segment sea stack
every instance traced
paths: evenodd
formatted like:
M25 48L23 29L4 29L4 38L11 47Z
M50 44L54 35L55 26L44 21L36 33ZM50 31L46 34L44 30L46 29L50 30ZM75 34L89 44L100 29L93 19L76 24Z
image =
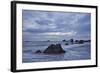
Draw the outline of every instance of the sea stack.
M60 54L65 53L65 52L61 46L61 44L58 44L54 45L56 44L51 44L50 47L49 45L47 49L46 47L46 51L45 49L43 53L46 54Z

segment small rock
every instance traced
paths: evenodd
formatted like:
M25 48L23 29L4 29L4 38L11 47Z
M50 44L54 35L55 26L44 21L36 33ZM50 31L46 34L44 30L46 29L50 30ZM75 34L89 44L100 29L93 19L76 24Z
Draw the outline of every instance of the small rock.
M65 45L68 45L68 43L65 43Z
M34 53L42 53L40 52L42 51L38 50Z

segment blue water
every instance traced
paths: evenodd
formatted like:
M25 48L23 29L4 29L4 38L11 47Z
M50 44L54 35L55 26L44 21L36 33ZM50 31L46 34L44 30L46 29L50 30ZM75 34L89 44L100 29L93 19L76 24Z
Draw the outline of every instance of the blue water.
M73 44L65 45L66 42L57 41L53 42L55 41L46 42L48 41L33 41L35 42L31 41L25 41L23 42L22 57L22 61L23 63L36 62L40 62L55 61L60 61L67 60L65 61L70 60L84 60L91 59L91 50L90 45L91 47L90 43L79 44L75 44L71 45ZM56 43L60 43L62 47L66 52L67 53L54 55L53 53L53 55L49 55L41 53L42 54L36 54L35 52L38 50L44 51L50 44L58 44Z

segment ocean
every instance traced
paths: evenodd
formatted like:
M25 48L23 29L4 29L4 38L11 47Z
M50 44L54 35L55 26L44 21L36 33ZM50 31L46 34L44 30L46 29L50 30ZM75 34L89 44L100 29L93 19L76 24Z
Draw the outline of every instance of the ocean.
M82 44L70 44L70 42L65 41L67 42L59 41L23 41L22 54L22 63L26 63L37 62L41 62L56 61L63 61L67 60L65 61L74 60L84 60L91 59L91 46L90 42L86 42ZM41 50L42 52L51 44L59 44L57 43L61 44L62 47L66 52L62 54L48 54L38 53L34 53L38 50ZM65 45L67 43L70 45Z

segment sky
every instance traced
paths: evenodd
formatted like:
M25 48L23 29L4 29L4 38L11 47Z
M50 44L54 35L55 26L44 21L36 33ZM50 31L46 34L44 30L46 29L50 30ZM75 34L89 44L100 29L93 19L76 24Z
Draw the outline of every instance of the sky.
M22 33L23 37L22 37L24 41L47 41L45 40L59 41L64 39L68 40L73 38L74 39L90 39L91 31L91 14L89 13L84 13L72 12L68 12L52 11L46 11L30 10L22 10Z

